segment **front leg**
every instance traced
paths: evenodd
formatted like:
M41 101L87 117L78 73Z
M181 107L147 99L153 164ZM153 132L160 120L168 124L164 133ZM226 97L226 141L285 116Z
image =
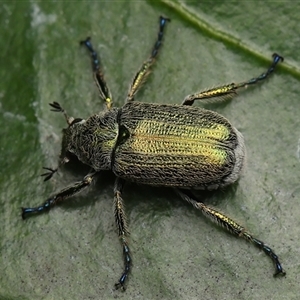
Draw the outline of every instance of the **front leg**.
M111 109L112 105L112 96L110 91L104 78L104 76L100 63L100 59L97 54L92 45L90 37L87 37L86 39L80 42L81 45L85 45L88 50L90 53L92 65L93 74L94 80L98 88L99 94L101 99L105 102L107 109Z
M55 194L49 198L41 205L37 207L29 208L23 208L22 206L22 218L25 219L27 215L34 213L40 213L45 211L48 210L59 202L60 202L80 192L91 184L94 178L97 173L93 172L85 176L82 181L77 182Z

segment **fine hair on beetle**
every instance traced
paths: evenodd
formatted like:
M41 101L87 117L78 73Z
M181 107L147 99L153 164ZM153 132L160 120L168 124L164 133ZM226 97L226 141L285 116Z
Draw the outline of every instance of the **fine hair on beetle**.
M41 174L47 182L57 171L59 167L69 162L74 156L82 163L90 167L88 174L81 180L71 184L49 197L40 206L22 208L22 219L30 215L45 212L57 204L89 187L100 172L111 171L115 178L113 194L114 217L123 251L124 267L115 287L125 290L132 267L132 257L128 241L129 230L122 197L124 184L130 182L154 186L172 187L178 196L189 203L207 217L237 237L242 237L263 251L272 261L275 267L275 275L286 275L278 257L272 249L254 236L243 226L225 214L199 200L193 193L192 189L213 190L225 187L237 181L244 166L246 152L243 135L224 117L218 113L193 105L195 101L213 102L234 97L239 90L265 80L284 59L275 53L268 69L260 75L245 81L221 85L186 96L181 105L137 102L135 96L146 81L161 49L165 28L170 19L160 16L158 34L150 55L143 63L131 82L125 103L121 108L113 107L112 95L105 80L99 56L93 47L89 37L81 42L90 55L93 75L100 97L105 104L105 109L85 119L70 117L58 102L49 103L52 111L62 113L66 120L68 127L63 130L62 156L57 168L45 168L47 173Z

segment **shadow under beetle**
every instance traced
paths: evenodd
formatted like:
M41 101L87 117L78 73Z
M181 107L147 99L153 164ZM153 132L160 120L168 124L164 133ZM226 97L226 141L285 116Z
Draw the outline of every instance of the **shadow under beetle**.
M99 90L100 98L106 103L106 110L92 116L87 119L69 117L63 108L56 102L51 103L52 111L63 112L69 127L64 129L61 165L67 163L73 154L82 162L91 167L91 171L82 180L67 187L50 197L40 206L32 208L22 208L22 214L23 220L29 214L42 212L49 209L57 203L78 193L91 184L98 173L104 170L111 170L116 176L114 188L114 214L119 236L123 247L124 263L124 270L115 286L124 290L126 281L132 266L132 261L127 240L128 231L122 196L123 185L126 180L149 185L172 187L180 197L191 204L205 215L235 235L246 239L265 252L271 259L275 265L275 275L285 274L277 256L272 249L253 236L242 226L229 217L197 200L189 189L206 189L211 190L224 187L233 183L238 179L244 165L245 149L243 136L227 119L215 112L201 108L191 107L195 100L211 100L234 97L238 89L257 83L267 78L274 70L276 66L283 58L277 54L273 54L273 62L266 72L245 82L227 84L193 94L186 97L181 105L167 105L140 103L134 101L134 97L150 73L151 67L155 61L162 44L163 34L164 29L169 19L160 16L158 36L150 56L143 64L135 76L130 86L126 102L121 108L112 108L112 97L104 78L100 65L100 61L92 46L89 38L81 42L90 52L94 78ZM47 181L58 169L44 168L48 171L43 175Z

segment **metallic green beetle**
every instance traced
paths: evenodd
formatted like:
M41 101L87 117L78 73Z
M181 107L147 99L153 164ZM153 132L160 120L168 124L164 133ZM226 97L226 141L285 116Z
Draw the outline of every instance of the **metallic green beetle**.
M63 113L69 126L64 131L62 159L60 165L66 163L71 159L71 155L75 155L81 162L91 167L92 171L80 181L73 184L50 197L40 206L32 208L22 208L22 216L24 220L28 214L42 212L71 196L78 193L91 184L98 173L104 170L110 170L115 174L116 178L114 189L114 211L116 224L123 248L124 260L124 270L115 288L125 289L125 283L131 269L132 261L127 241L128 231L122 196L123 181L129 181L156 186L165 186L172 187L182 199L186 200L214 221L235 235L240 236L253 243L270 257L275 265L275 275L285 274L277 256L274 251L253 236L242 226L229 217L197 200L193 194L187 189L206 189L211 190L224 187L234 182L238 179L244 164L245 153L244 140L242 135L227 119L215 112L201 108L191 107L195 100L202 100L233 97L238 89L254 84L268 77L283 58L277 54L273 54L273 62L266 72L245 82L224 85L187 96L181 105L170 105L150 104L135 102L134 97L148 76L162 44L163 32L168 19L160 16L158 36L150 56L144 63L134 78L130 87L125 105L120 108L112 108L112 98L102 72L97 54L94 50L89 38L81 42L90 51L94 78L99 90L101 99L105 102L107 109L88 118L87 120L69 117L61 106L56 102L51 103L52 110ZM57 169L45 168L49 171L44 174L46 180L50 179Z

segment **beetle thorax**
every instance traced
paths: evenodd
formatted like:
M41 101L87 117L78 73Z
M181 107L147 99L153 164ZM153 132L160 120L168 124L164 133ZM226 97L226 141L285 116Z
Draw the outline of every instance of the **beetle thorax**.
M78 122L71 124L68 128L64 130L64 139L63 146L67 154L69 152L77 156L80 161L92 167L95 171L106 170L111 170L111 159L114 148L115 147L118 135L118 126L117 121L118 109L112 109L109 111L100 113L92 116L86 120L82 120Z

